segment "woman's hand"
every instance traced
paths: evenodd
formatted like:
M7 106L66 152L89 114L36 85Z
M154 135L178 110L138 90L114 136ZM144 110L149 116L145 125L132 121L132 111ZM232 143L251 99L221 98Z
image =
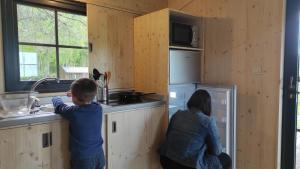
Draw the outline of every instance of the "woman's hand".
M72 95L71 91L67 91L69 92L66 92L67 97L72 97Z

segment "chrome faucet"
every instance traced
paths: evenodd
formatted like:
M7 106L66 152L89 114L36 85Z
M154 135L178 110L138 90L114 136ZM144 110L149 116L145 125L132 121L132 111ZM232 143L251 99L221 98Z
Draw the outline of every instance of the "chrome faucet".
M52 81L56 81L58 83L61 81L57 78L50 78L46 77L46 78L41 79L37 81L33 84L29 93L28 94L28 103L27 107L30 109L34 109L32 108L40 106L39 103L39 99L33 96L30 95L34 92L35 92L36 88L41 84L45 82Z
M46 78L41 79L35 82L32 86L30 92L34 92L37 87L41 84L45 82L52 81L56 81L58 83L61 81L57 78L50 78L46 77Z

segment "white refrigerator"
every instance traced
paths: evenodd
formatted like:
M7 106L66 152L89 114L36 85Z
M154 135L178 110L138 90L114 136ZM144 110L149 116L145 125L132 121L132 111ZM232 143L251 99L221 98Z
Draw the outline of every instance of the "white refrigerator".
M186 103L195 91L201 89L207 90L211 97L212 107L212 116L214 116L217 122L217 126L219 129L223 151L231 156L232 160L232 169L236 169L236 96L237 90L236 86L218 86L198 84L174 84L169 86L169 118L173 117L172 116L177 110L182 109L182 110L187 109Z

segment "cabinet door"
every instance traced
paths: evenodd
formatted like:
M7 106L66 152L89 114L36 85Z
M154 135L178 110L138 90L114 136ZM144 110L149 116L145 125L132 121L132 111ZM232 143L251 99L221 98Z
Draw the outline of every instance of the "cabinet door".
M147 131L145 122L147 114L147 110L145 109L130 111L108 114L107 119L108 124L107 127L108 135L107 139L108 151L107 158L108 156L108 169L138 169L145 168L144 163L146 157L145 155L147 151L147 146L146 133Z
M69 147L69 124L67 121L63 120L61 121L57 121L50 124L51 126L52 139L51 154L51 168L54 169L69 169L70 167Z
M147 142L148 154L147 152L148 158L148 169L161 169L162 167L161 168L159 157L158 150L163 140L168 123L168 117L165 105L160 107L157 107L149 109L148 108L147 117L147 122L146 120L147 127Z
M107 144L108 152L107 156L108 160L108 169L160 169L159 156L157 151L162 140L165 130L167 123L167 116L165 112L165 107L158 107L156 108L151 108L135 110L109 114L107 116Z
M70 161L69 140L69 122L65 120L61 120L63 121L57 121L50 124L51 128L52 137L51 156L51 168L54 169L69 169L70 167ZM102 128L102 136L104 141L103 146L104 152L106 155L106 145L105 147L106 139L106 119L104 115L103 119Z
M50 169L51 164L50 163L51 157L50 147L43 148L42 143L42 137L43 133L47 133L50 132L50 126L45 124L46 125L39 125L23 127L8 129L4 129L0 130L0 169Z
M101 132L103 140L103 147L102 145L104 153L106 159L105 166L104 168L107 169L107 149L108 151L107 146L107 115L103 114L103 116Z
M89 65L90 71L94 68L98 68L102 72L107 71L111 71L111 78L109 86L111 88L134 88L134 80L132 75L134 74L133 49L133 29L134 19L135 15L129 13L116 10L109 9L94 5L88 3L87 7L88 25L88 34L89 42L92 46L89 56Z

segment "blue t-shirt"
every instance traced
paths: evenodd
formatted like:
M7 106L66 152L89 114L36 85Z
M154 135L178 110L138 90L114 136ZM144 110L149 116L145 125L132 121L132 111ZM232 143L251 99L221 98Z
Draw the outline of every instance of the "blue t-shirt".
M71 155L71 159L84 159L95 156L100 153L102 156L103 152L103 147L102 149L103 139L101 134L102 120L102 107L97 103L92 103L87 105L81 106L69 106L64 103L61 98L55 96L52 100L55 109L55 113L62 115L65 118L69 120L70 124L70 134L69 139Z

